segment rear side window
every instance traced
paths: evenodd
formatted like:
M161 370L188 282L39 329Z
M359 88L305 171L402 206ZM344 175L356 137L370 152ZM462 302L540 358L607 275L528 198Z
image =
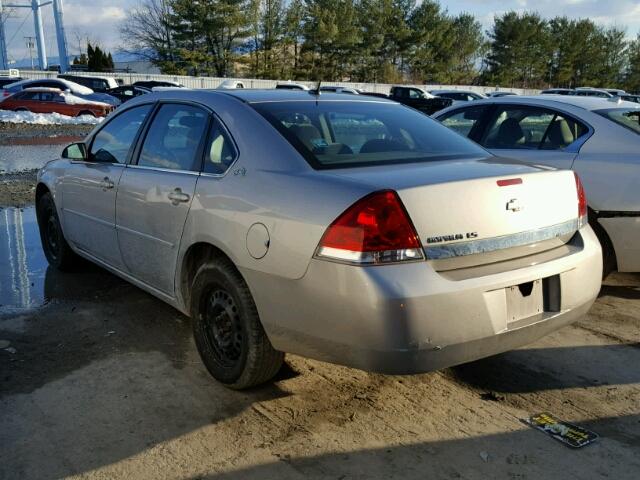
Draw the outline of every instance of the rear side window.
M208 113L195 106L179 104L166 104L161 106L158 112L154 117L145 139L137 165L176 170L199 170L198 154L208 121Z
M132 108L123 113L118 115L108 122L95 136L91 147L90 156L90 160L95 162L118 163L124 164L127 158L137 134L146 117L151 109L151 105L144 105Z
M439 119L443 125L460 134L468 137L474 127L483 115L486 110L486 107L480 106L467 108L449 113Z
M205 149L205 161L203 171L206 173L216 174L220 175L225 173L235 160L237 156L235 147L228 134L217 119L212 124Z
M545 109L525 106L507 106L497 108L490 123L482 143L488 149L536 149L557 150L565 148L588 132L588 128L582 124L560 113Z
M486 157L488 153L468 140L461 137L427 116L415 110L395 103L360 101L304 101L300 102L270 102L251 104L262 115L301 153L314 168L340 168L384 164L416 163L476 156Z
M601 110L594 112L640 135L640 109L608 109L606 110Z

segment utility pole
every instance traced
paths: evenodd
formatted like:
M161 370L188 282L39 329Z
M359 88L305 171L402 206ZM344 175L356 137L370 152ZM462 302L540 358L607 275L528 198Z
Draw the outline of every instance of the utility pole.
M29 50L31 65L31 70L34 70L34 65L33 50L35 46L35 37L24 37L25 39L26 45Z

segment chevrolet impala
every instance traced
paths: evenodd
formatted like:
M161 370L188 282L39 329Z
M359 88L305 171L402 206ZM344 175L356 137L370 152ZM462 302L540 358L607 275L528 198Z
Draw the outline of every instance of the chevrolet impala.
M78 256L88 259L174 306L192 318L195 343L207 368L215 379L232 388L246 388L269 380L278 372L286 352L371 371L393 374L428 372L517 348L583 317L598 294L602 270L601 248L586 220L587 204L581 182L574 173L499 158L419 112L389 100L363 96L286 91L174 89L134 98L104 120L83 142L70 145L39 172L35 197L43 248L50 264L64 270L76 268Z

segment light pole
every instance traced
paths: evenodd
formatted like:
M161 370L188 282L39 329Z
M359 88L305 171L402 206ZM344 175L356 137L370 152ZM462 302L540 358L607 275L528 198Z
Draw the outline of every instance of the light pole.
M29 37L24 37L25 39L26 45L29 50L31 65L31 69L33 72L34 68L34 65L33 50L35 46L35 37L31 37L27 36Z

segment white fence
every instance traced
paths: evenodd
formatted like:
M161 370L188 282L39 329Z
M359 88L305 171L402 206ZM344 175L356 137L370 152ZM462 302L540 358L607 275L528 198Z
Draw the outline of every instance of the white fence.
M201 77L169 75L145 74L128 73L124 72L106 73L74 72L68 72L71 74L89 76L93 75L102 76L108 76L118 79L122 79L127 85L137 81L152 80L177 82L189 88L202 89L215 89L225 80L241 80L246 88L272 89L278 83L286 82L288 80L275 80L235 78ZM498 90L512 92L523 95L540 93L538 89L501 88L497 86L431 85L414 85L427 90L440 89L453 89L468 90L480 93L487 93ZM333 82L326 81L325 85L335 85L361 89L365 91L388 94L392 84L368 83ZM20 76L31 79L44 78L56 78L57 72L29 71L20 70ZM294 81L313 88L318 82Z

